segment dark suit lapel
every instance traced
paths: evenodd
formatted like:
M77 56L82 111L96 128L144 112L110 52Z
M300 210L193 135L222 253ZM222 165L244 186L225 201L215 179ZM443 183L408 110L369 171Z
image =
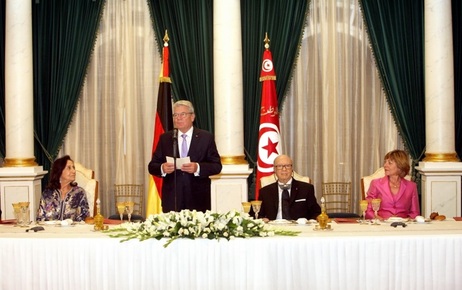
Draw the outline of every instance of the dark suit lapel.
M294 179L292 179L292 182L290 194L290 204L292 204L297 198L299 190L298 182Z
M277 180L276 182L271 185L272 187L273 185L274 189L270 191L274 193L271 199L271 206L276 215L277 215L279 204L279 188Z
M164 152L165 156L169 156L174 157L173 154L174 150L173 149L173 131L168 131L165 135L166 142L163 144L165 144L163 148L162 149ZM177 159L179 156L179 152L177 152ZM177 149L176 151L178 151Z
M195 152L200 152L199 148L200 146L200 132L195 128L193 128L192 136L190 146L188 152L188 156L190 156L194 155Z

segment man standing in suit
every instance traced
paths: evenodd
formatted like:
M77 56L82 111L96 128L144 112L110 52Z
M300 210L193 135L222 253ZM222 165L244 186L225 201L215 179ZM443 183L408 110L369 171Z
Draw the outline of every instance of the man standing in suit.
M210 176L220 173L222 168L221 160L212 134L206 131L193 127L193 123L195 118L194 108L191 102L184 100L180 100L173 105L173 120L175 129L167 132L161 135L151 161L148 166L148 170L150 174L163 177L162 198L162 204L163 212L178 211L185 209L204 211L211 209L210 187L211 183ZM190 157L190 163L183 164L180 169L175 169L175 162L167 162L167 156L179 158Z
M293 164L291 158L286 155L280 155L274 159L274 170L277 181L260 189L260 199L262 203L259 216L267 220L283 219L290 220L297 220L298 218L315 219L321 213L321 209L316 199L314 192L314 186L308 183L299 181L293 178Z

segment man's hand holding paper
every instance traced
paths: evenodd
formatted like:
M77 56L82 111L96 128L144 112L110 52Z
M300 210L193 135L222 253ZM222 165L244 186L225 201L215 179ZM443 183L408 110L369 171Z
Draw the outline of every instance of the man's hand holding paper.
M191 163L189 156L188 157L180 158L176 158L176 169L181 169L179 170L185 171L190 173L194 173L194 170L193 172L189 172L189 171L183 168L183 165L188 164L187 169L189 169L189 167L195 165ZM174 158L169 156L166 156L166 160L168 164L169 163L173 164L174 162Z

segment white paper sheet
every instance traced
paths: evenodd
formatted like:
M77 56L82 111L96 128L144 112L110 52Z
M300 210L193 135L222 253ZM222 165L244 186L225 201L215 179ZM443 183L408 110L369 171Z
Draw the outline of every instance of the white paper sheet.
M181 169L182 165L191 162L189 156L188 157L178 158L176 158L176 169ZM170 163L174 163L174 158L169 156L167 156L166 159L167 162Z

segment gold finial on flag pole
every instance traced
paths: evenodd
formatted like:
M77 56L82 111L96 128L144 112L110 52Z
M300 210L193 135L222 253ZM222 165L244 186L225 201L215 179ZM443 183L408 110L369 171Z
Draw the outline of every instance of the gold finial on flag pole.
M160 73L160 82L166 82L170 83L171 81L170 76L169 78L170 73L169 64L169 43L168 45L169 39L167 30L166 28L165 33L163 40L164 42L162 54L162 67Z
M165 34L163 38L164 44L165 45L169 46L168 45L169 39L167 30L165 30Z
M268 37L267 31L266 33L265 31L265 37L264 41L265 45L264 46L266 50L268 50L270 45L269 46L270 40Z

